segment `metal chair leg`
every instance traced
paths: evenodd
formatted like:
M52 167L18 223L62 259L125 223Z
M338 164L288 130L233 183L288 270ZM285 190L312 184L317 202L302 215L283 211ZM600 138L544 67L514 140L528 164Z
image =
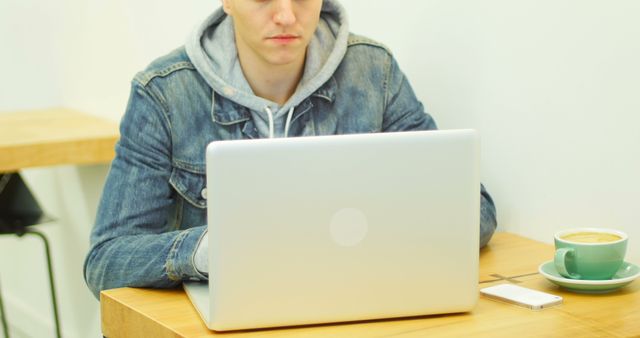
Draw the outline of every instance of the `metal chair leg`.
M46 257L49 276L49 281L51 293L52 302L54 317L56 329L56 337L61 338L60 322L59 321L58 308L56 294L54 284L53 272L51 260L49 244L46 238L42 233L29 229L24 232L24 234L31 234L40 237L43 241L45 248Z
M1 318L4 336L5 338L9 338L9 333L5 310L3 302L1 292L0 294L0 306Z

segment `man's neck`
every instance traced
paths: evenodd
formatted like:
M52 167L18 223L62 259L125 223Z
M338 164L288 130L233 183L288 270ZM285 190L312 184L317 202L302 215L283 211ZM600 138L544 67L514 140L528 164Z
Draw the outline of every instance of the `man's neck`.
M304 69L305 59L303 58L293 63L275 66L259 60L244 59L240 56L240 62L244 75L253 91L255 95L282 105L293 95L303 74Z

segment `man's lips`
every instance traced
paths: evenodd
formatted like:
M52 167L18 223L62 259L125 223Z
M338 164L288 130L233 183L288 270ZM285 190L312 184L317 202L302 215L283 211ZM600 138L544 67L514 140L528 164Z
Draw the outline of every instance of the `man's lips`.
M271 36L267 38L267 40L282 44L285 44L293 42L298 40L301 37L299 35L291 34L279 34L277 35Z

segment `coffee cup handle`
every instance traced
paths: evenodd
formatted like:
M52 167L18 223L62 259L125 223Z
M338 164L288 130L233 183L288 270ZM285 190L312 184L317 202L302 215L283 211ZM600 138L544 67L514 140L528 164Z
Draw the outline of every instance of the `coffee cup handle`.
M566 268L566 262L567 256L574 256L574 250L569 248L560 248L556 250L554 259L554 263L557 271L561 275L568 278L575 279L580 279L581 275L574 273L569 272Z

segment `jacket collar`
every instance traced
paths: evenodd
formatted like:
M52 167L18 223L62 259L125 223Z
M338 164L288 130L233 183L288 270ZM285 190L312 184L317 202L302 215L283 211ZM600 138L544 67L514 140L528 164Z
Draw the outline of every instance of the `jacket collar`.
M333 76L328 80L328 81L311 95L313 97L317 97L325 100L329 103L333 103L335 99L337 88L337 82Z
M252 119L250 109L230 100L225 98L213 91L211 108L212 122L224 125L231 125L247 121ZM333 76L329 80L311 95L311 97L319 98L331 103L335 100L337 88L337 82Z

